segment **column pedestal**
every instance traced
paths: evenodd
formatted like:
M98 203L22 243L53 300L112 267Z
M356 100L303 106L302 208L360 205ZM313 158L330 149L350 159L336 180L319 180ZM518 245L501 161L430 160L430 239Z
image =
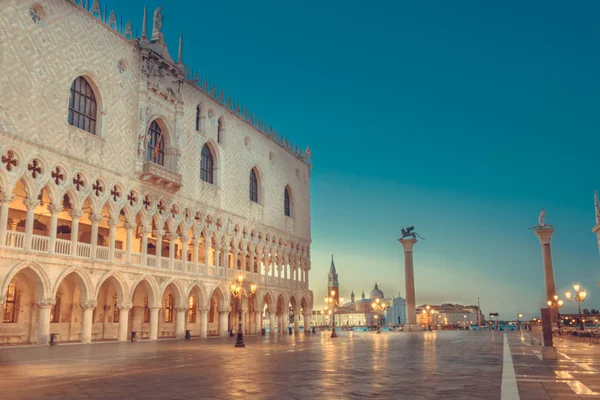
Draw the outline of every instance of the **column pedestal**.
M417 239L399 239L399 241L402 245L404 250L405 280L406 304L406 313L407 323L406 323L408 330L420 330L420 326L417 324L416 315L415 292L414 274L413 265L413 246L417 243Z
M152 340L157 340L158 336L158 322L160 307L151 307L150 310L150 326L149 339Z
M81 338L82 343L90 343L92 339L93 311L97 304L94 300L80 305L82 306L83 312Z
M228 324L229 310L224 310L226 309L219 308L219 336L224 337L228 336Z
M49 343L50 333L50 323L51 309L55 301L50 300L46 300L39 303L39 314L38 331L38 335L37 344L44 345Z

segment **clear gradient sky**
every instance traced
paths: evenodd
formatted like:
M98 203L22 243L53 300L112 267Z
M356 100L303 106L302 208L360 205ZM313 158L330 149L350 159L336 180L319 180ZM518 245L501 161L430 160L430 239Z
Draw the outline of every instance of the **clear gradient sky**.
M308 1L299 2L278 1L102 0L140 30L143 4L149 5L149 17L159 3L163 6L165 38L174 56L179 34L184 35L184 60L302 147L309 143L314 155L312 174L312 269L309 283L315 294L315 307L321 307L332 252L335 256L343 295L370 291L376 280L386 295L405 293L400 228L413 224L425 239L415 246L416 304L450 302L473 304L480 295L483 313L498 312L507 320L520 311L532 318L545 301L540 243L528 228L536 224L540 207L547 210L547 222L557 226L552 243L556 284L561 293L577 280L590 292L585 307L600 309L600 257L594 233L593 189L600 189L598 158L600 147L600 1L512 1L493 4L479 1ZM564 311L577 309L569 304Z

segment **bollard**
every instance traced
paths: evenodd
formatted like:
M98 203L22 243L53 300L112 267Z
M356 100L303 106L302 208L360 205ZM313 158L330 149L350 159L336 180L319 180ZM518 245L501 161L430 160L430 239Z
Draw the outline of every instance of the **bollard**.
M137 342L138 340L137 336L137 332L136 331L132 331L131 334L131 342Z
M292 335L292 328L290 327L288 327L288 334L291 335Z
M316 333L316 329L313 325L312 329L312 333L315 334Z
M266 328L262 328L261 331L261 335L264 336L266 335Z
M58 334L52 333L50 335L50 346L56 346L58 341Z
M185 333L185 340L190 340L191 338L191 332L190 330L186 330Z

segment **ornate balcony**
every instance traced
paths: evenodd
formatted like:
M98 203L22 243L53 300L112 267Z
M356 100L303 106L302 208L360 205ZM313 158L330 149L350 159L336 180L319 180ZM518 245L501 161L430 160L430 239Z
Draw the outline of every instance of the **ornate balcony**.
M177 192L181 188L182 182L182 175L156 163L148 161L144 163L143 171L139 178L143 181L155 185L173 192Z

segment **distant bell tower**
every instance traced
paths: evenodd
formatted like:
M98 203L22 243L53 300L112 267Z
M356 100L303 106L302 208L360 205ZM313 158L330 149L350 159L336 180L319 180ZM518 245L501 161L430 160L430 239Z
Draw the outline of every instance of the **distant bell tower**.
M330 270L328 276L328 291L327 295L331 297L331 291L334 290L335 292L334 298L339 304L339 290L338 275L334 264L333 255L332 256Z
M355 301L355 296L353 291L352 289L351 296L351 303L354 303Z

